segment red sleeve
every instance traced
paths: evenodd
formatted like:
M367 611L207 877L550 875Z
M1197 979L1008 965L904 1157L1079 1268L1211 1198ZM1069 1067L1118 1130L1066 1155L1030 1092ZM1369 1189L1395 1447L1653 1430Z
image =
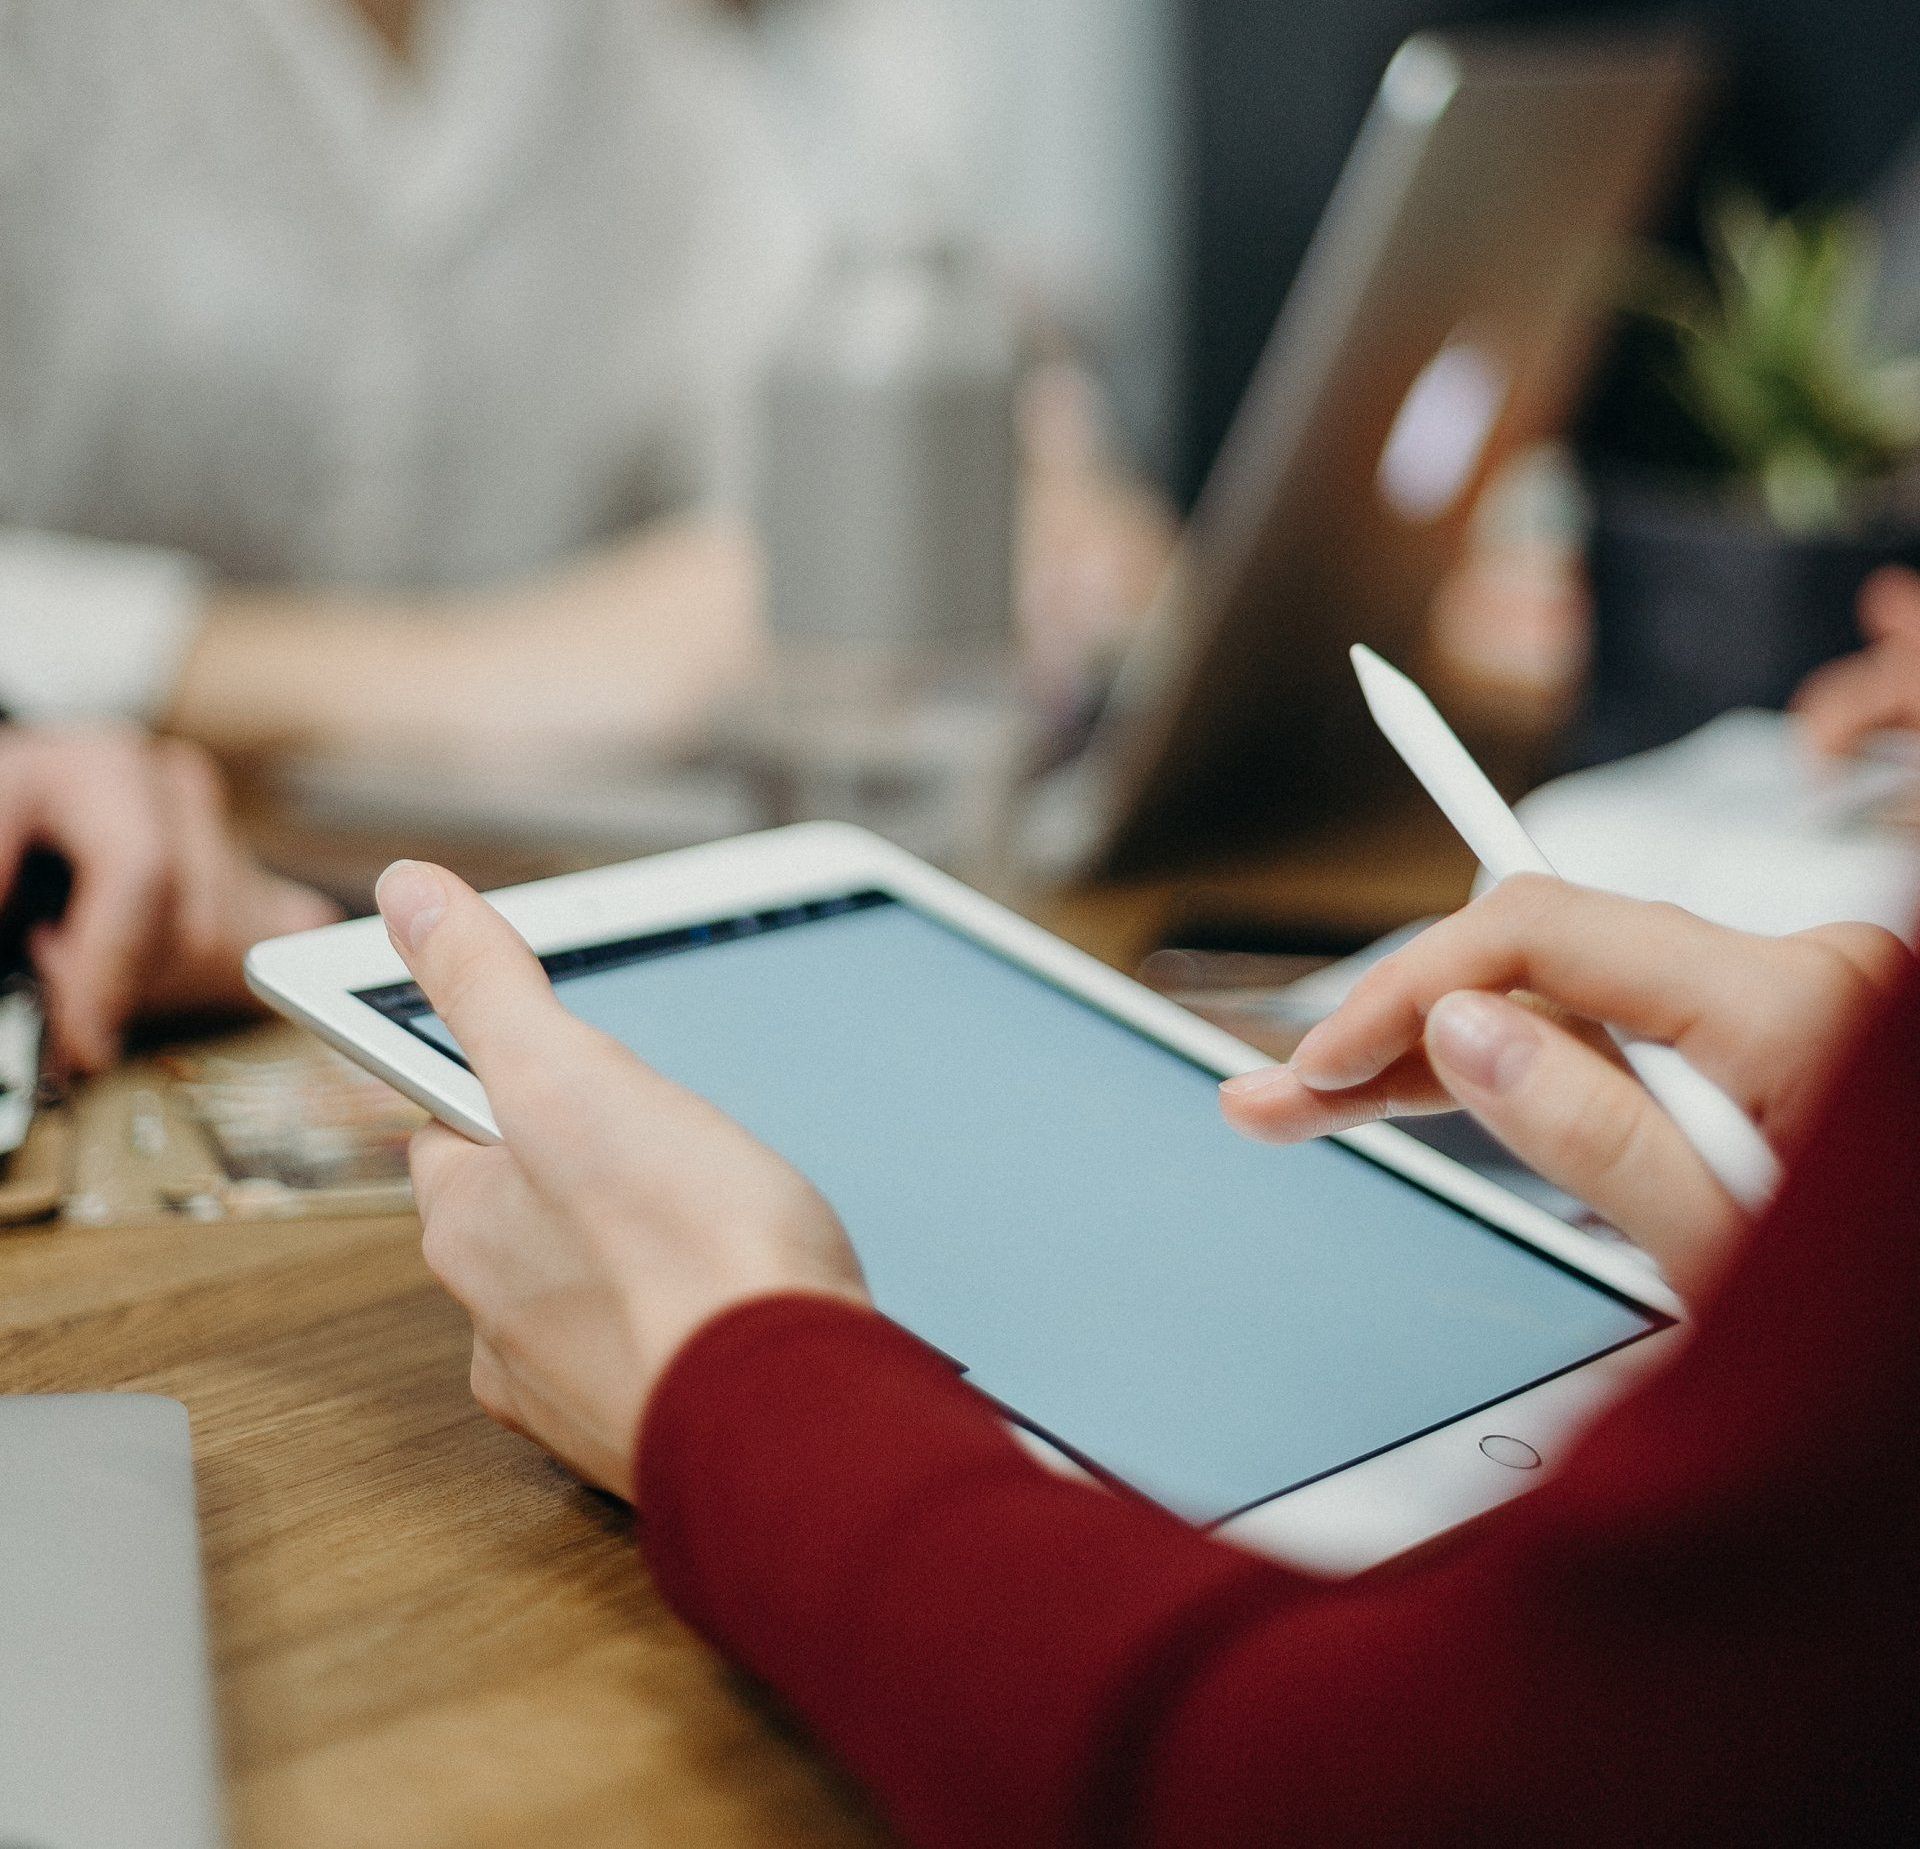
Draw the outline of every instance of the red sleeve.
M654 1398L637 1467L645 1540L663 1590L693 1624L771 1685L866 1786L907 1840L923 1845L1473 1842L1839 1841L1864 1834L1894 1805L1919 1826L1920 1594L1920 993L1912 986L1860 1047L1778 1204L1674 1363L1597 1427L1559 1476L1440 1556L1341 1586L1315 1581L1206 1538L1153 1509L1055 1476L1031 1462L945 1361L875 1315L807 1297L761 1301L719 1319L690 1344Z

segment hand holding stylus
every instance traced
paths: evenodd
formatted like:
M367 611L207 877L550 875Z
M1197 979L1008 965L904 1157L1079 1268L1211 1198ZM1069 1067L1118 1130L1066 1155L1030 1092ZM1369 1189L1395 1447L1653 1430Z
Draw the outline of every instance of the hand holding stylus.
M1870 925L1837 925L1778 939L1731 931L1679 910L1570 885L1546 873L1520 871L1368 972L1341 1007L1302 1041L1291 1064L1252 1073L1224 1087L1226 1115L1246 1135L1291 1143L1389 1117L1465 1108L1534 1169L1586 1202L1656 1255L1682 1293L1697 1292L1713 1275L1744 1207L1681 1124L1698 1120L1684 1097L1679 1114L1629 1071L1618 1038L1663 1054L1737 1117L1774 1167L1772 1143L1789 1144L1856 1020L1899 978L1912 953L1893 935ZM1488 785L1477 812L1465 813L1454 784L1443 806L1490 863L1509 866L1533 845Z
M1368 648L1356 645L1350 652L1367 704L1379 727L1495 880L1523 873L1556 875L1551 865L1421 689ZM1779 1186L1780 1165L1771 1147L1743 1110L1670 1045L1615 1033L1622 1055L1734 1201L1749 1215L1763 1210ZM1612 1029L1614 1016L1600 1017Z
M1696 1295L1712 1280L1743 1215L1655 1098L1627 1071L1598 1019L1678 1046L1781 1143L1793 1141L1856 1020L1895 982L1910 953L1890 934L1868 925L1839 925L1784 938L1752 937L1681 912L1528 874L1508 880L1370 970L1343 1006L1301 1043L1293 1063L1253 1073L1224 1087L1223 1106L1237 1129L1262 1140L1293 1142L1382 1119L1464 1108L1533 1169L1586 1202L1654 1255L1682 1295Z

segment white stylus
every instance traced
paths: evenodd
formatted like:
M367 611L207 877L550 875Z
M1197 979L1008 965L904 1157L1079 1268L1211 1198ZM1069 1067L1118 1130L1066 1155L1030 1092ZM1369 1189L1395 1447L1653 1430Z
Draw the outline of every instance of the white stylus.
M1380 729L1495 881L1519 872L1557 873L1421 688L1363 644L1349 651L1366 701ZM1736 1202L1749 1213L1761 1212L1777 1190L1783 1173L1777 1156L1740 1105L1669 1046L1629 1038L1609 1028L1630 1067Z

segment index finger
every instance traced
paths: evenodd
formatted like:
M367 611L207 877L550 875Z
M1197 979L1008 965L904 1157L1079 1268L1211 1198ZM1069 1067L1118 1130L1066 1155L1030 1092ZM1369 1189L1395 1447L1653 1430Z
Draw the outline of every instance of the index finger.
M1291 1063L1296 1076L1315 1089L1336 1090L1365 1083L1420 1042L1428 1009L1452 990L1532 991L1559 1007L1647 1038L1699 1051L1701 1066L1724 1084L1737 1085L1743 1076L1729 1035L1715 1023L1741 1023L1750 1014L1750 970L1725 954L1730 940L1749 940L1674 907L1642 902L1536 875L1521 875L1442 922L1366 974L1342 1006L1303 1039Z

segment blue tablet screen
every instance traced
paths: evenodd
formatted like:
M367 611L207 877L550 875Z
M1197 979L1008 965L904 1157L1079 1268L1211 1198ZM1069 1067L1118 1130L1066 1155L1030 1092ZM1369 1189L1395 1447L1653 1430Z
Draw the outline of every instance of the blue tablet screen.
M1504 1398L1665 1326L1655 1315L1336 1143L1277 1149L1242 1142L1220 1119L1214 1078L1175 1052L887 894L864 892L546 958L566 1005L738 1118L808 1175L843 1216L880 1308L955 1359L1006 1409L1104 1471L1196 1519L1215 1520ZM457 1056L446 1030L408 984L362 998Z

